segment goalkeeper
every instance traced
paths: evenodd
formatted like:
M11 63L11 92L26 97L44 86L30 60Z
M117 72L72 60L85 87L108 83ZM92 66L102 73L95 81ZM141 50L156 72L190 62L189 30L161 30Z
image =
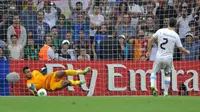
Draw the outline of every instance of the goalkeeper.
M64 70L53 72L44 76L42 73L36 70L35 69L32 73L29 67L24 67L23 70L23 72L25 76L27 79L27 86L33 95L37 95L37 90L43 88L48 91L54 91L62 89L68 86L73 86L80 85L85 83L85 81L77 80L76 81L72 80L66 80L66 77L64 76L74 76L80 74L84 75L88 73L90 71L90 67L88 67L84 70Z

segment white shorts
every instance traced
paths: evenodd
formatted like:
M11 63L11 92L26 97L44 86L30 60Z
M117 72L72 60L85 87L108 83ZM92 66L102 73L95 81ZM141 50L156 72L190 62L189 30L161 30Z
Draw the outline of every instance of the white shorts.
M173 63L173 59L169 58L158 58L154 61L153 66L152 72L155 73L160 72L162 68L163 69L164 69L165 74L167 72L171 72L174 68Z

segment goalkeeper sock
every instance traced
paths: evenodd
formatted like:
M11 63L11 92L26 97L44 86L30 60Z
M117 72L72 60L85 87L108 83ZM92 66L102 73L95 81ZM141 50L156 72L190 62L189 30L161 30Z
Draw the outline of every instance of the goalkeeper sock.
M151 87L155 87L156 85L155 86L156 82L156 74L155 73L151 73L150 79L151 85Z
M80 84L80 81L79 80L75 81L73 80L69 80L72 86L75 86Z
M83 75L87 74L90 70L92 68L88 67L83 70L65 70L67 76L74 76L79 74L83 74Z
M171 80L170 77L166 77L165 75L165 81L164 94L167 94L168 96L168 90L170 83Z
M79 74L83 74L85 72L82 70L65 70L67 76L74 76Z

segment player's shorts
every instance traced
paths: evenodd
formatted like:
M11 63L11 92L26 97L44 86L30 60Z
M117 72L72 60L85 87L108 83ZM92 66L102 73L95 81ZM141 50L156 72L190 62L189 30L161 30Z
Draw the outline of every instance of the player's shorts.
M53 91L59 89L63 88L62 87L62 81L67 79L64 79L64 77L62 78L58 78L56 75L56 73L53 73L52 76L50 83L50 90Z
M173 63L173 59L171 58L158 58L154 61L153 65L153 69L152 72L156 73L161 71L161 69L164 69L165 72L171 72L174 68Z

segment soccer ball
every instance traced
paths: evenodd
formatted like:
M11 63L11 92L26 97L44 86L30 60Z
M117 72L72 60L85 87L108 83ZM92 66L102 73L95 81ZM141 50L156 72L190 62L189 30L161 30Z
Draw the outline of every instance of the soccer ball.
M46 90L42 88L43 89L38 90L37 95L40 96L47 96L47 91Z

